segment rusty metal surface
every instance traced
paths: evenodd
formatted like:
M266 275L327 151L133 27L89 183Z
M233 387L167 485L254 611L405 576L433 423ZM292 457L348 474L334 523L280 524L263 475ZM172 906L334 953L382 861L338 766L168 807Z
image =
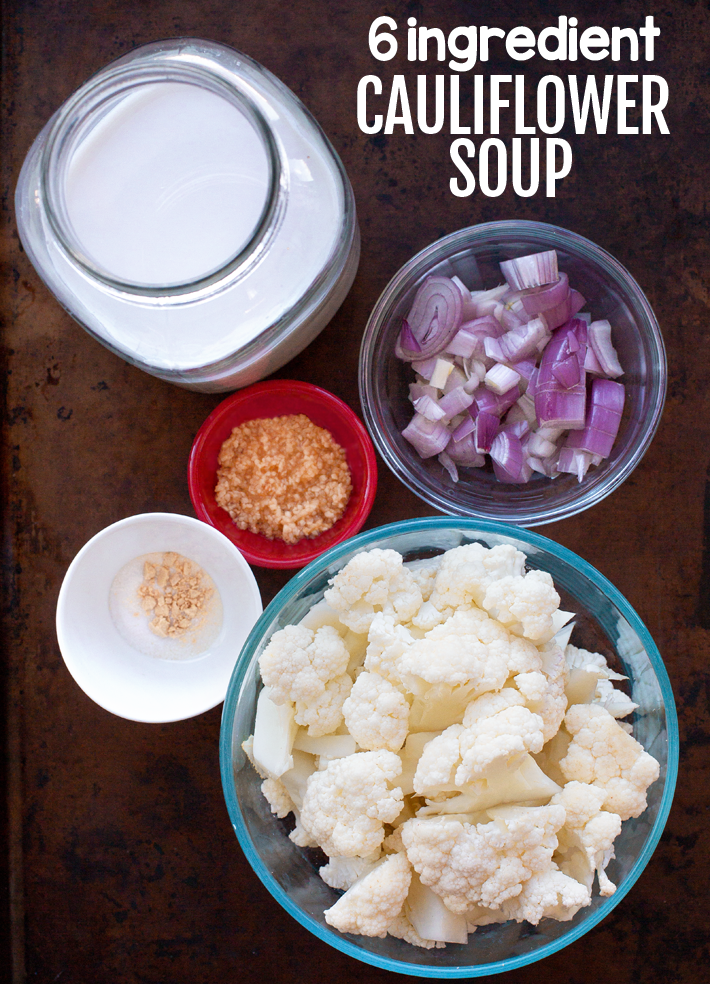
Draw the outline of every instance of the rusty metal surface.
M86 335L49 295L19 246L11 205L18 170L32 140L51 113L90 73L137 44L169 36L200 36L231 44L263 63L295 91L317 117L342 157L356 192L363 242L362 261L353 289L330 326L281 376L314 381L358 406L356 370L360 336L369 312L387 281L414 252L449 231L477 222L508 217L535 218L563 225L600 243L632 271L658 314L668 350L670 383L665 413L654 443L633 476L602 505L542 531L587 559L613 581L644 619L666 660L681 716L682 770L675 802L664 837L641 880L605 922L566 950L538 964L502 976L513 984L546 978L585 984L612 977L618 984L697 983L707 976L708 794L708 660L710 652L709 394L707 152L709 126L706 48L710 17L706 4L599 3L593 23L637 25L651 12L662 30L653 66L602 67L597 71L654 71L670 83L669 136L573 135L575 170L552 197L455 198L448 191L450 135L367 137L355 125L355 88L363 74L426 71L401 59L383 68L367 52L367 29L383 13L449 28L466 22L541 27L557 18L558 8L544 2L489 5L444 0L435 4L284 0L155 0L149 3L4 0L3 131L4 519L6 744L8 788L8 943L14 946L14 981L173 984L237 981L386 981L391 975L351 960L312 937L281 910L252 873L231 831L220 787L217 755L220 709L179 724L148 726L124 721L97 708L76 686L61 661L53 628L60 580L74 554L95 532L126 515L156 509L192 514L184 474L192 436L220 398L181 391L129 367ZM432 512L381 467L379 493L368 526ZM288 579L288 573L256 571L265 603ZM510 72L510 62L490 62L485 72ZM584 17L585 4L572 3L563 12Z

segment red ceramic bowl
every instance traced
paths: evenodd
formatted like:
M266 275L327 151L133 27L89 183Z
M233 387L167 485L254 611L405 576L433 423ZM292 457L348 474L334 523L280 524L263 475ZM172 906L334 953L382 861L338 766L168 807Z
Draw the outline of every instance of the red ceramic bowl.
M377 486L377 467L373 445L365 428L355 413L335 395L309 383L291 380L275 380L256 384L237 392L218 405L201 427L193 443L188 463L188 483L190 496L198 518L218 529L237 546L249 563L268 568L301 568L325 551L360 531L372 508ZM220 448L235 427L247 420L279 416L304 413L315 424L328 430L344 450L351 473L353 490L344 515L329 530L291 545L238 529L227 512L217 505L214 494Z

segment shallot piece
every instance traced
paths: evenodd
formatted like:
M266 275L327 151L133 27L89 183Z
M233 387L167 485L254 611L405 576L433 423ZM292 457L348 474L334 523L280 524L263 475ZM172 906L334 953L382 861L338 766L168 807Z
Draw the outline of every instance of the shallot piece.
M413 349L408 332L405 339L401 331L396 348L396 355L406 361L425 359L443 350L459 328L462 319L463 299L459 288L450 278L433 276L426 279L416 294L412 307L406 320L407 327L418 347Z
M412 444L421 458L433 457L445 449L450 439L449 433L445 425L439 421L429 421L422 415L417 413L407 427L402 431L402 435L408 442Z
M591 322L588 328L589 341L596 357L606 377L614 378L623 374L623 370L619 362L617 354L611 341L611 326L607 319Z
M507 261L501 262L500 267L508 283L513 290L521 290L534 287L539 287L556 283L558 279L557 253L554 249L543 252L532 254Z
M585 376L583 365L583 347L574 353L570 352L568 335L570 330L574 331L579 325L586 329L584 322L573 320L556 330L543 353L535 386L535 408L537 417L540 423L570 429L581 429L585 422L586 397ZM570 378L565 378L562 383L557 377L569 367L570 363L563 365L570 358L576 363L575 373L578 381L572 383Z
M570 432L566 442L567 447L581 450L604 459L610 454L619 429L625 398L625 390L623 384L607 379L596 378L592 382L585 426L582 430Z

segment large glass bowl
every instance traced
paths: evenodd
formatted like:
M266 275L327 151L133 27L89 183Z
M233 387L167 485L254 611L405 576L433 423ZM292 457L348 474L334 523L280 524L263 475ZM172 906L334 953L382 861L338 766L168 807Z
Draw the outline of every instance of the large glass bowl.
M678 726L672 692L663 661L649 633L632 608L610 582L577 555L538 534L492 522L441 517L410 520L368 531L336 546L298 573L268 606L250 634L234 670L224 705L220 743L222 782L229 815L240 844L253 869L279 904L317 937L354 958L391 971L430 978L476 977L505 971L536 961L568 945L599 923L625 896L647 864L661 835L671 805L678 764ZM630 694L639 707L631 719L634 735L660 763L660 777L649 789L647 810L639 818L626 821L615 844L616 857L607 870L618 889L607 899L597 896L568 923L544 919L537 927L512 922L477 929L466 945L447 944L445 949L422 950L389 936L383 939L341 934L326 923L322 914L339 896L320 879L312 851L298 848L288 838L288 823L275 818L260 791L261 781L242 752L241 743L253 732L257 695L261 687L257 659L274 631L299 620L322 597L330 579L356 552L377 547L396 549L407 559L432 555L475 540L489 546L509 542L527 554L529 566L551 572L564 604L579 614L573 642L615 653L619 667L629 677Z
M552 522L575 514L601 501L629 476L649 446L661 417L666 391L666 358L662 337L652 309L638 284L621 264L599 246L574 233L548 224L526 221L502 221L478 225L450 234L421 251L394 276L375 306L363 336L359 368L360 395L365 421L379 453L396 476L422 499L447 514L485 517L530 526ZM626 404L620 430L610 457L599 466L590 469L581 484L569 473L552 480L538 474L524 486L499 483L490 469L461 469L459 482L455 484L435 457L423 461L400 433L414 416L407 385L415 379L411 366L394 356L395 342L417 291L427 276L457 276L472 290L494 287L503 281L499 265L502 260L556 248L560 270L568 273L570 285L582 293L593 319L608 319L624 373L620 380L626 386Z

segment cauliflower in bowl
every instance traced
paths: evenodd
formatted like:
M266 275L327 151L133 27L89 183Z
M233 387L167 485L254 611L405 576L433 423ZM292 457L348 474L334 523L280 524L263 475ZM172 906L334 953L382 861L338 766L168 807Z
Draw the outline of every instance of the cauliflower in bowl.
M390 935L427 949L465 941L478 927L513 920L536 925L543 919L569 920L592 900L595 879L602 897L616 890L606 871L623 821L646 810L646 790L659 776L659 763L635 740L623 719L637 707L614 683L624 678L609 667L604 656L570 645L572 613L560 611L560 598L548 572L526 569L526 556L510 544L487 548L472 542L431 559L407 564L395 550L374 549L357 554L331 581L323 599L299 623L274 632L259 660L262 679L254 732L244 745L273 814L296 820L290 837L298 847L319 847L329 859L319 870L324 883L343 893L323 915L340 932L379 937Z

